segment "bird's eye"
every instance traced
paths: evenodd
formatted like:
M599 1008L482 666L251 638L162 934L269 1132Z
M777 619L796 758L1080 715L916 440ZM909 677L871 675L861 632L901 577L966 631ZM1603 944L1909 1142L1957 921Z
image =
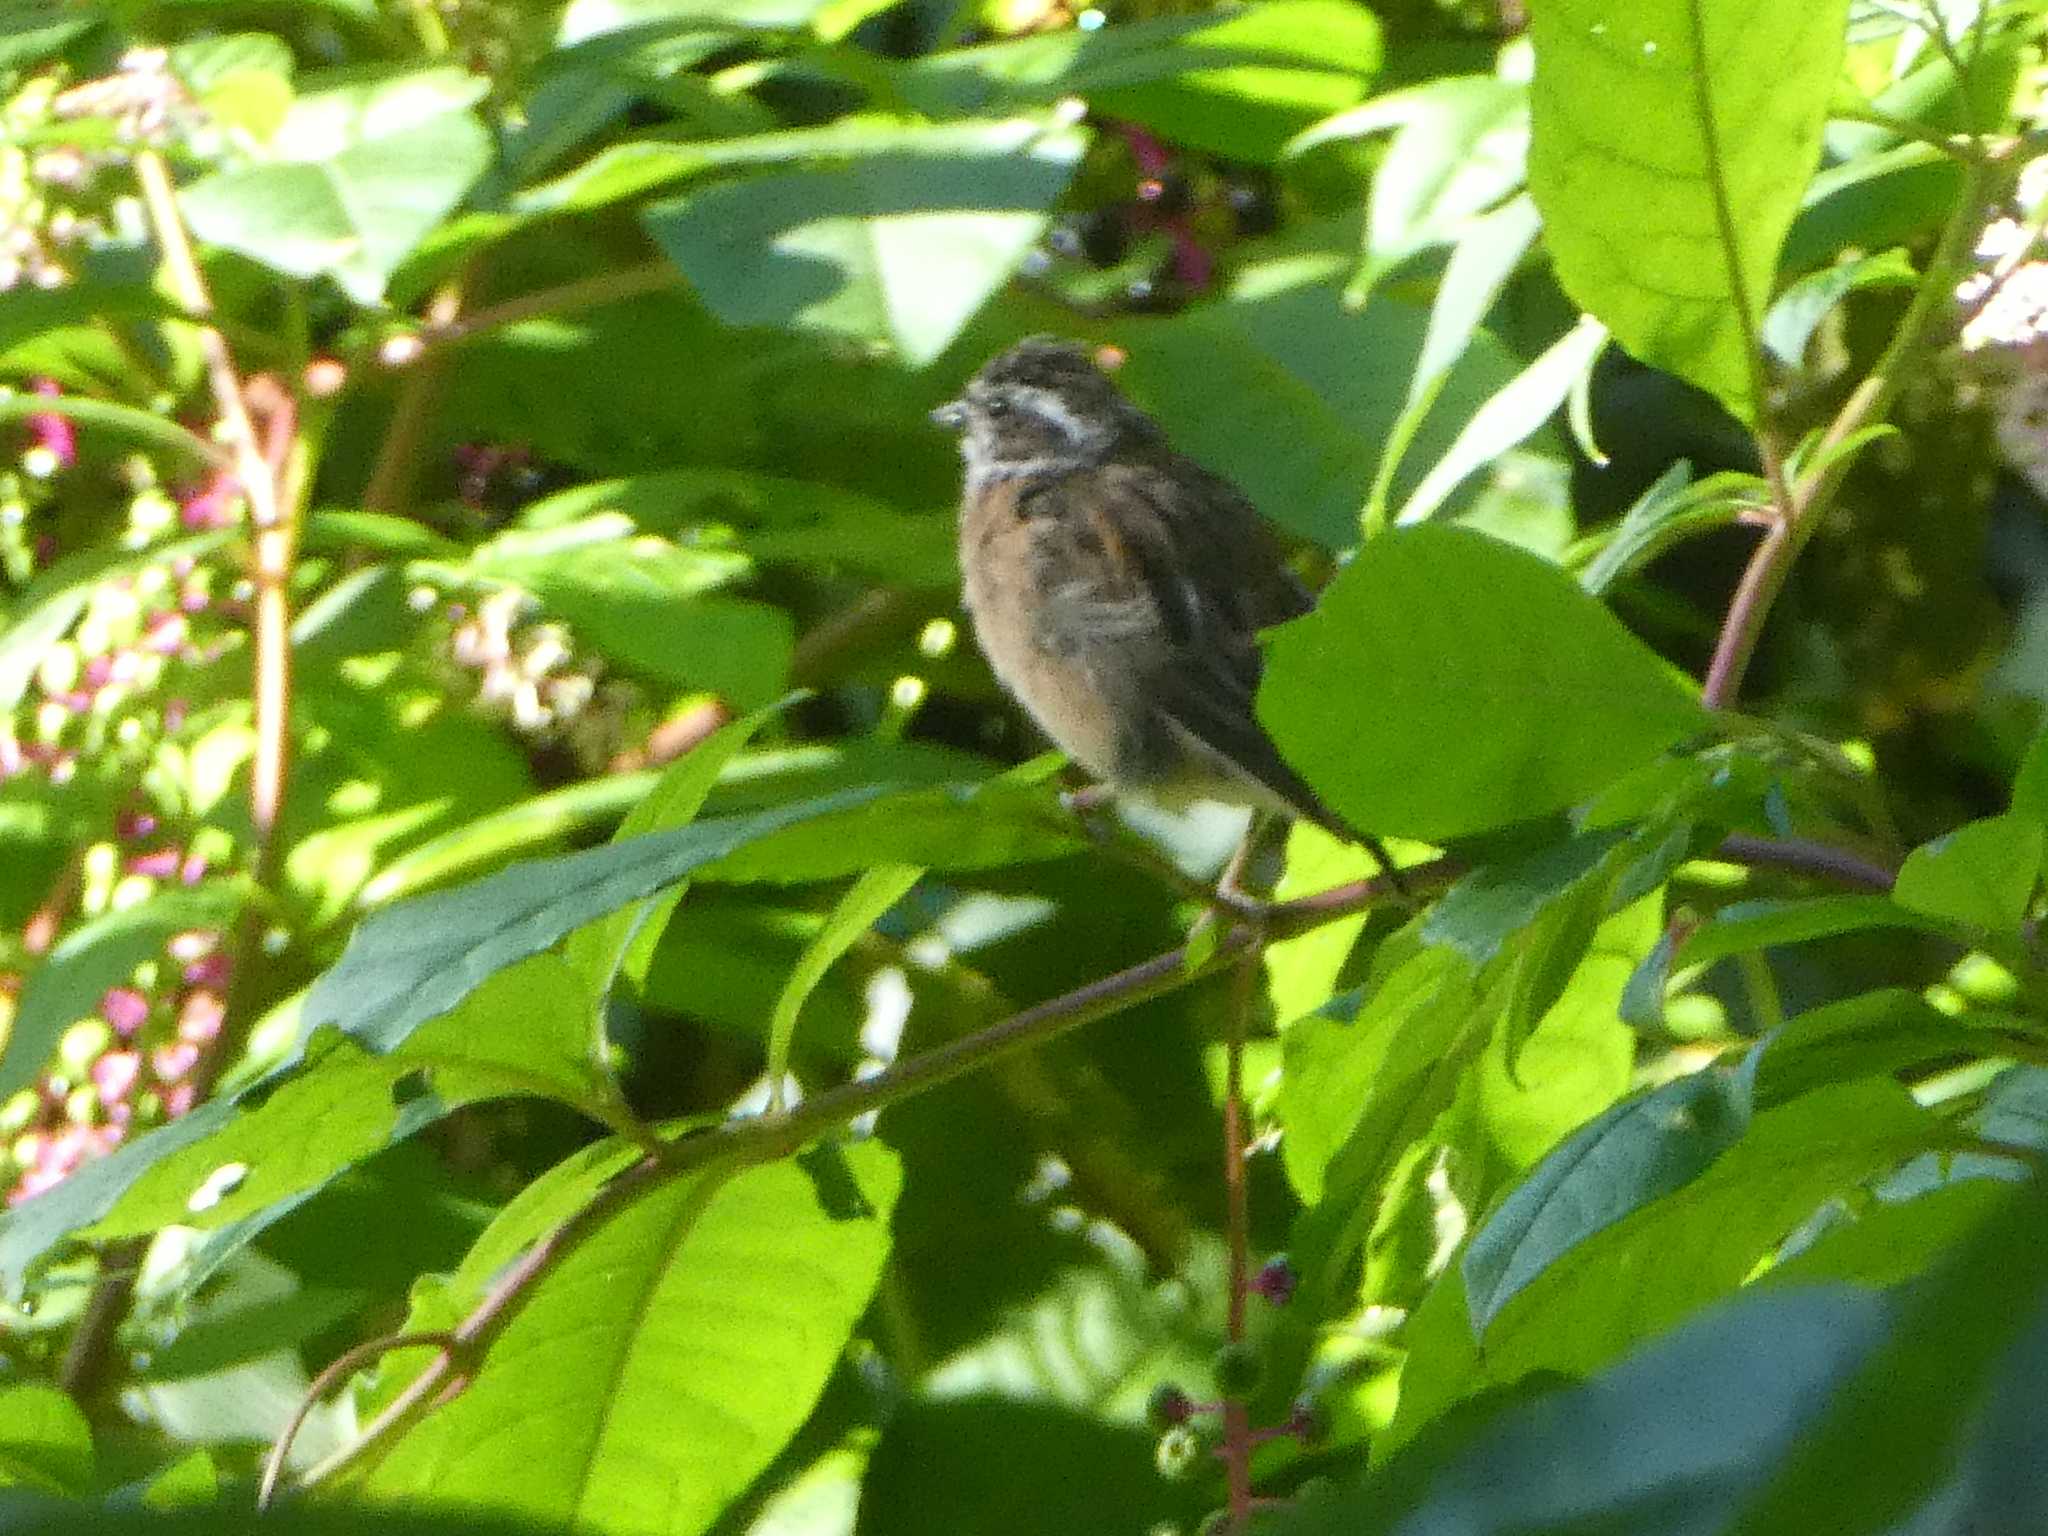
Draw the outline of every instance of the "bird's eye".
M1009 415L1013 408L1012 402L1005 398L997 397L989 401L985 408L987 414L992 417L1003 417Z

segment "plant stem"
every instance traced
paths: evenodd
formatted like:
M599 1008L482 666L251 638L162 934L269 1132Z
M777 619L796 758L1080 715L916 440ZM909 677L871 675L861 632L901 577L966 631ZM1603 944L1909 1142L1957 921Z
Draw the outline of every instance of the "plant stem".
M1778 504L1780 516L1753 551L1722 629L1703 686L1704 701L1712 709L1733 707L1771 610L1799 556L1821 524L1855 455L1836 451L1863 429L1881 422L1890 411L1920 355L1933 341L1967 267L1994 174L2011 174L1975 160L1966 166L1964 192L1949 220L1908 309L1878 363L1849 396L1824 433L1807 470Z
M461 343L526 320L572 313L661 291L680 284L682 274L664 259L535 291L482 308L459 318L451 316L437 323L431 318L419 337L429 352Z
M1227 1337L1233 1346L1244 1339L1249 1282L1249 1211L1246 1162L1247 1144L1242 1086L1244 1048L1263 939L1256 934L1236 964L1226 1022L1226 1066L1223 1091L1224 1171L1228 1257ZM1252 1513L1251 1459L1253 1443L1249 1404L1243 1396L1227 1394L1222 1405L1222 1456L1226 1472L1227 1530L1240 1531Z
M409 505L420 452L444 378L439 358L431 355L414 355L398 387L391 416L363 493L363 504L367 510L403 516ZM428 306L428 326L454 324L460 309L462 290L460 280L442 287Z
M282 818L290 775L290 587L307 466L295 401L282 387L263 379L268 433L260 439L249 400L257 387L245 386L226 336L211 323L214 304L177 206L173 179L159 152L144 147L134 155L135 173L172 295L193 317L217 417L249 515L252 535L251 575L254 587L252 704L255 738L249 808L255 837L250 866L259 891L273 886L282 854L275 834ZM90 1397L104 1375L150 1240L139 1238L112 1245L102 1255L100 1274L61 1364L60 1381L74 1397ZM189 1071L195 1104L206 1099L228 1058L256 973L263 924L258 903L237 923L225 1028L202 1048Z

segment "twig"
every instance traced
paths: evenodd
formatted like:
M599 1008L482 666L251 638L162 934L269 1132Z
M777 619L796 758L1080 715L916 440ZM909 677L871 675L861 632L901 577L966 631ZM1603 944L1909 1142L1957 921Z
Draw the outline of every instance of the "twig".
M1795 839L1770 839L1735 833L1725 838L1716 853L1721 859L1755 868L1769 868L1821 877L1881 894L1891 891L1897 874L1885 866L1848 851L1813 842Z
M1052 1041L1076 1029L1174 991L1231 965L1253 978L1261 944L1306 932L1398 897L1393 883L1382 875L1265 907L1258 921L1233 921L1193 964L1185 944L898 1064L873 1077L843 1084L805 1100L779 1116L738 1119L668 1142L636 1163L508 1268L452 1337L460 1347L437 1358L352 1443L306 1473L301 1488L327 1481L393 1438L462 1386L493 1340L551 1266L617 1211L669 1180L715 1169L704 1199L728 1176L793 1154L820 1136L863 1115L894 1106L975 1070ZM1440 889L1463 872L1455 860L1441 859L1403 872L1411 893ZM1228 1105L1241 1103L1241 1091L1226 1095L1226 1139L1234 1149L1234 1200L1242 1198L1242 1125ZM1235 1333L1242 1332L1246 1261L1233 1259ZM1767 864L1790 845L1747 840L1760 846L1724 852L1735 858L1745 851ZM1840 876L1848 871L1829 866L1802 847L1801 854L1821 872ZM1238 1439L1250 1444L1248 1415ZM1241 1211L1230 1219L1242 1231Z
M410 499L421 446L444 380L439 358L408 353L408 366L396 392L391 417L363 492L363 505L369 510L397 515L405 512ZM453 324L461 306L462 291L460 279L443 287L429 304L428 325Z
M662 291L681 283L681 273L665 259L598 275L532 292L482 308L468 315L429 322L417 338L429 352L468 341L525 320L567 314Z
M282 817L290 770L290 582L304 479L294 399L279 386L270 386L267 440L259 438L246 390L226 336L213 323L213 301L177 206L173 178L158 151L143 147L133 157L137 181L173 296L193 317L218 420L251 521L254 596L252 709L256 739L249 806L255 833L252 867L259 890L273 885L280 853L275 833ZM115 1244L103 1253L98 1278L60 1367L60 1382L75 1397L88 1397L97 1387L132 1299L135 1277L148 1250L147 1237ZM253 906L238 923L227 1017L236 1021L254 975L262 922ZM226 1029L202 1047L190 1071L195 1103L206 1099L226 1059L234 1031Z
M551 1264L632 1200L675 1178L715 1169L718 1181L787 1156L840 1125L929 1091L966 1073L1050 1041L1089 1023L1174 991L1254 953L1268 928L1236 922L1194 963L1185 944L904 1062L871 1078L849 1082L802 1101L783 1114L732 1120L668 1143L623 1172L592 1200L510 1266L454 1336L462 1346L461 1361L446 1356L431 1363L350 1445L307 1472L300 1486L308 1487L329 1479L408 1427L459 1384L459 1365L477 1360ZM1379 878L1347 885L1345 900L1279 903L1269 907L1273 932L1302 932L1391 898L1391 883ZM1410 880L1429 877L1432 866L1407 871Z
M1723 626L1704 682L1703 697L1709 707L1723 709L1733 706L1770 612L1798 557L1821 523L1846 475L1852 455L1836 452L1861 430L1884 419L1905 385L1911 363L1935 334L1969 259L1994 169L1987 163L1973 162L1964 169L1965 191L1949 221L1905 316L1879 361L1842 406L1824 434L1807 470L1782 506L1782 519L1767 531L1750 558Z
M292 1446L315 1406L348 1376L386 1354L408 1348L432 1347L449 1357L460 1349L454 1333L444 1332L396 1333L369 1340L346 1350L313 1378L295 1411L266 1457L256 1498L256 1507L259 1512L269 1508Z
M1223 1094L1224 1170L1228 1256L1227 1338L1233 1347L1244 1340L1249 1280L1249 1214L1246 1161L1248 1139L1245 1132L1242 1084L1244 1048L1263 939L1257 933L1236 964L1226 1023L1226 1065ZM1240 1532L1252 1513L1251 1457L1254 1446L1249 1403L1241 1393L1226 1391L1222 1405L1222 1456L1226 1472L1227 1531Z

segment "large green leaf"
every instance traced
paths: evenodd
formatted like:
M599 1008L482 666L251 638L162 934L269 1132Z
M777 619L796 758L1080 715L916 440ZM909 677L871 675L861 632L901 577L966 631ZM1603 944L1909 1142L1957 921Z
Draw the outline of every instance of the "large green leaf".
M1741 1297L1580 1384L1546 1382L1471 1405L1367 1478L1302 1501L1270 1526L1273 1536L1409 1536L1440 1532L1469 1536L1588 1536L1592 1533L1656 1532L1663 1536L1715 1536L1760 1488L1837 1390L1874 1358L1890 1313L1883 1299L1850 1287L1788 1288ZM1801 1517L1769 1529L1827 1531L1833 1536L1881 1536L1878 1528L1840 1523L1832 1500L1801 1507ZM1831 1463L1835 1480L1854 1480L1862 1470L1859 1456Z
M1914 911L2000 933L2015 932L2027 912L2048 851L2048 831L2039 820L2019 813L1976 820L1912 851L1900 871L1893 896L1900 905Z
M1834 1398L1814 1432L1795 1443L1778 1477L1728 1530L1749 1536L1827 1524L1846 1530L1887 1531L1925 1502L1957 1511L1952 1530L2034 1530L2048 1514L2048 1499L2039 1472L2045 1447L2036 1406L2039 1373L2048 1359L2048 1204L2036 1182L1935 1277L1910 1294L1881 1346Z
M655 893L747 843L806 819L870 801L882 791L871 787L748 816L698 823L553 859L515 865L477 882L406 901L372 915L356 928L341 959L314 984L303 1010L302 1035L334 1023L376 1051L388 1052L421 1024L448 1011L493 974L548 947L575 930Z
M866 146L838 161L724 182L650 208L644 216L649 231L715 314L730 324L815 329L890 348L915 365L928 363L947 347L1038 239L1087 142L1086 132L1052 119L1023 119L917 127L877 123Z
M463 1104L493 1097L529 1095L558 1099L603 1119L613 1101L588 1049L586 988L581 978L559 958L542 954L490 978L451 1013L423 1027L386 1054L373 1054L349 1038L315 1044L305 1065L249 1095L227 1127L195 1145L174 1150L136 1177L116 1204L86 1230L96 1240L145 1234L176 1224L212 1229L252 1216L311 1190Z
M365 1497L417 1507L447 1506L626 1536L686 1536L706 1528L763 1469L808 1415L880 1276L900 1177L894 1155L873 1142L721 1178L716 1172L676 1179L630 1201L552 1266L510 1319L467 1388L408 1433L359 1487Z
M1690 688L1561 571L1522 551L1467 529L1422 525L1374 539L1326 590L1317 612L1274 631L1258 709L1284 751L1341 816L1372 831L1441 840L1541 816L1588 797L1705 724Z
M1418 1350L1405 1379L1394 1435L1401 1440L1453 1402L1487 1386L1507 1384L1536 1372L1585 1373L1604 1367L1641 1340L1734 1290L1793 1229L1830 1197L1846 1194L1944 1141L1940 1124L1890 1081L1866 1080L1829 1087L1755 1115L1739 1138L1695 1177L1687 1178L1555 1254L1490 1316L1481 1353L1464 1338L1435 1334L1430 1356ZM1618 1171L1625 1186L1649 1169L1653 1178L1636 1188L1648 1197L1660 1182L1654 1148L1644 1148ZM1572 1140L1551 1157L1569 1173L1575 1154L1598 1141ZM1586 1172L1587 1199L1601 1198L1605 1182L1597 1165ZM1688 1140L1692 1129L1681 1119L1666 1124L1666 1133Z
M455 69L435 68L302 96L293 105L262 160L215 172L182 190L179 203L198 236L297 277L330 276L358 303L376 303L399 264L460 200L490 162L491 138L470 108L486 84Z
M1741 311L1756 325L1773 290L1778 253L1818 161L1826 107L1842 64L1848 0L1759 7L1744 0L1641 0L1624 8L1602 0L1551 0L1530 10L1536 54L1529 171L1559 278L1573 299L1604 323L1633 355L1707 388L1745 418L1759 409Z
M87 1492L94 1461L91 1428L82 1412L65 1393L41 1383L17 1382L0 1388L0 1487L37 1489L77 1497Z

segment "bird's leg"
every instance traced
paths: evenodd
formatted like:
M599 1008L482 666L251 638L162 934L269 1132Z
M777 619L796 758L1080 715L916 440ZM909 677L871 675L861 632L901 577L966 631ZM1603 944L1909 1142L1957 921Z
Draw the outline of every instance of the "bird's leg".
M1272 820L1269 812L1254 811L1241 840L1221 874L1215 890L1215 897L1222 904L1240 915L1253 916L1263 913L1269 904L1264 899L1246 888L1244 881L1255 855Z
M1074 815L1086 836L1105 852L1145 872L1175 890L1182 898L1211 907L1223 904L1239 915L1250 915L1263 909L1263 903L1233 900L1188 875L1146 843L1126 834L1109 820L1104 811L1116 794L1110 785L1098 784L1060 793L1061 805Z

